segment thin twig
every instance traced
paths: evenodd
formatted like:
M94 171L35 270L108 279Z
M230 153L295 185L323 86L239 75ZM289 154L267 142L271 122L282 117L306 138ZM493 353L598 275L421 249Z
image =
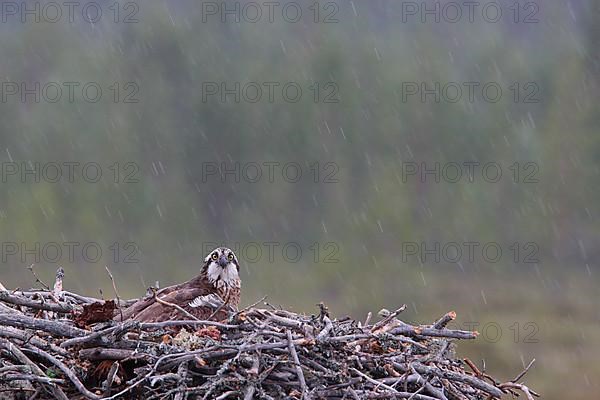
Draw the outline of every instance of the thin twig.
M286 333L288 342L288 349L290 353L295 366L296 371L300 384L302 391L302 398L306 400L310 399L309 392L308 394L308 389L302 369L295 347L293 340L291 331L287 329Z
M105 265L105 268L110 278L117 301L117 306L119 310L120 314L121 321L123 321L123 315L120 298L113 275L112 274L107 265Z
M456 319L456 312L452 311L450 311L443 316L431 326L435 329L441 329L445 327L450 322Z
M259 304L264 302L266 300L267 296L266 295L261 298L261 299L250 305L240 310L233 314L233 316L229 319L232 319L254 307Z
M5 339L0 339L0 348L3 348L9 352L20 362L26 365L31 367L31 369L36 375L41 376L46 376L44 372L39 368L37 364L33 363L20 349L12 343ZM68 400L68 398L65 394L60 387L53 386L52 384L51 389L52 393L58 398L62 400Z
M376 390L379 386L394 393L399 393L398 391L390 386L387 385L370 377L362 372L354 368L350 368L350 372L351 371L360 376L364 378L371 383L375 385L376 385Z
M199 319L178 305L176 304L165 301L159 298L155 290L154 293L154 299L159 303L169 307L173 307L186 316L194 320L198 321Z
M381 328L387 324L387 323L393 319L399 314L405 310L407 306L404 304L399 308L392 313L390 314L382 320L378 322L371 328L371 332L373 332L380 328Z
M516 382L518 381L525 376L534 363L535 363L536 359L535 358L531 360L531 361L523 371L512 380L510 381L512 382Z
M73 371L63 363L56 358L42 350L31 345L27 345L29 346L23 351L32 353L46 360L58 368L59 368L62 373L67 376L77 389L82 394L88 398L94 400L98 400L101 398L99 396L93 393L86 388L77 377Z
M34 270L34 268L35 264L31 264L28 268L31 273L32 273L36 280L36 283L38 283L42 285L45 290L50 291L50 287L43 282L37 275Z

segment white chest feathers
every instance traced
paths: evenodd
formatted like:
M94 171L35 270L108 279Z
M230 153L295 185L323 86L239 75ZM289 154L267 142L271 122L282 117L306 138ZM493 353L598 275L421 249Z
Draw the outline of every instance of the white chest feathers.
M225 268L220 267L217 263L211 262L208 267L207 273L208 281L212 284L217 288L225 288L240 287L240 281L239 276L236 265L230 262Z

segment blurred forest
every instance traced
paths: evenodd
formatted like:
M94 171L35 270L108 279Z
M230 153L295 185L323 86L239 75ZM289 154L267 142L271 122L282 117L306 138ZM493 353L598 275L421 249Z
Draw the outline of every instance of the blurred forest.
M33 12L40 6L40 20L20 9L26 3L2 1L0 137L0 232L2 236L1 282L8 287L29 287L35 284L30 264L43 281L51 283L58 263L66 270L65 288L82 293L115 295L104 265L111 269L122 297L138 297L158 281L162 287L196 275L207 251L217 244L231 246L242 260L243 304L249 304L268 294L268 302L312 314L318 301L326 301L334 315L356 316L408 304L405 319L428 322L450 310L458 311L457 325L472 324L485 335L475 343L462 343L458 351L502 377L515 377L532 358L538 359L527 382L546 399L589 399L600 390L600 313L599 309L600 205L600 1L498 1L504 15L496 23L484 19L478 7L472 23L465 12L457 22L407 12L418 3L388 0L280 2L270 21L265 3L177 1L97 2L82 15L83 1L69 21L64 5L59 20L47 1L26 2ZM480 243L473 260L453 255L417 257L412 250L465 242ZM503 176L495 182L477 166L472 182L464 176L456 183L451 167L474 162L501 166ZM504 252L496 262L480 256L484 243L493 243ZM452 90L476 81L475 99L453 97ZM480 88L490 83L503 89L498 101L487 99ZM436 82L449 90L438 100L420 90L435 88ZM433 172L420 176L422 168L433 169L437 162L446 174L437 183ZM98 258L81 253L86 244L103 252ZM74 243L74 257L67 257L67 243ZM75 169L71 180L67 175L68 164ZM264 14L255 23L255 8ZM89 17L100 8L102 17ZM256 86L264 91L257 101ZM295 22L295 9L303 15Z

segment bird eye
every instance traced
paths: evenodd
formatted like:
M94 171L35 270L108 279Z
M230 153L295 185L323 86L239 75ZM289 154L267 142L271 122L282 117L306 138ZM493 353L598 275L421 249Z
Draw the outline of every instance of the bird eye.
M213 255L211 256L212 260L216 261L217 259L218 261L218 255L216 252L211 254Z
M233 261L234 259L234 257L233 253L231 253L228 255L228 259L229 261Z

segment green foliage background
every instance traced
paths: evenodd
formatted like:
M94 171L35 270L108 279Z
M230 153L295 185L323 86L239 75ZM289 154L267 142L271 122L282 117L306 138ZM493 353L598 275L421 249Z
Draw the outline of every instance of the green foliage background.
M0 194L0 231L3 243L97 242L105 252L97 263L60 260L66 271L66 287L72 291L113 296L104 265L109 265L124 297L136 297L157 280L164 286L194 276L210 243L244 246L280 242L272 260L264 253L258 262L243 261L244 302L250 303L267 294L270 302L310 313L318 301L325 301L336 315L349 314L361 319L367 312L409 304L405 318L428 323L453 308L459 315L458 325L476 321L480 327L501 326L499 340L491 327L482 340L459 347L460 355L485 360L488 370L509 379L534 356L538 363L527 380L548 399L588 399L600 390L598 289L599 233L599 89L600 5L598 1L539 1L538 23L513 23L508 1L499 1L507 15L498 23L462 19L460 23L402 21L402 1L338 1L337 23L314 23L308 1L297 2L305 13L301 21L289 24L276 12L274 22L221 21L218 16L203 16L203 2L187 0L138 2L137 23L115 23L108 2L99 1L106 15L93 25L76 14L75 22L34 23L9 16L0 26L1 82L81 82L97 82L105 91L97 104L85 101L77 90L75 102L20 101L15 95L0 104L0 162L97 162L103 167L100 182L27 182L10 175L2 179ZM402 242L498 242L506 252L499 263L401 260ZM473 101L420 101L416 95L402 102L402 82L497 82L505 90L500 102ZM462 163L472 161L501 163L504 175L500 181L423 182L413 176L402 182L402 163ZM203 102L202 83L297 82L304 90L299 103L285 102L278 91L274 102L221 101L216 95ZM304 174L298 183L286 182L277 168L274 182L203 178L203 166L224 163L298 162ZM27 268L32 260L12 256L2 261L1 281L8 287L28 287L34 282ZM507 247L514 243L538 243L540 263L514 263ZM538 183L514 183L507 166L534 161L539 166ZM534 81L540 89L537 103L514 102L509 85ZM135 242L137 263L113 262L110 245ZM309 85L336 83L338 103L314 101ZM121 174L128 163L136 163L138 183L115 182L109 166L118 163ZM336 183L314 182L310 167L336 163ZM285 243L298 243L304 252L297 263L284 259L280 250ZM339 247L336 263L324 263L324 246L331 241ZM50 282L57 265L41 261L36 267L39 275ZM122 102L127 82L138 85L137 103ZM114 103L109 85L121 84L121 100ZM321 251L316 263L312 244L317 243Z

